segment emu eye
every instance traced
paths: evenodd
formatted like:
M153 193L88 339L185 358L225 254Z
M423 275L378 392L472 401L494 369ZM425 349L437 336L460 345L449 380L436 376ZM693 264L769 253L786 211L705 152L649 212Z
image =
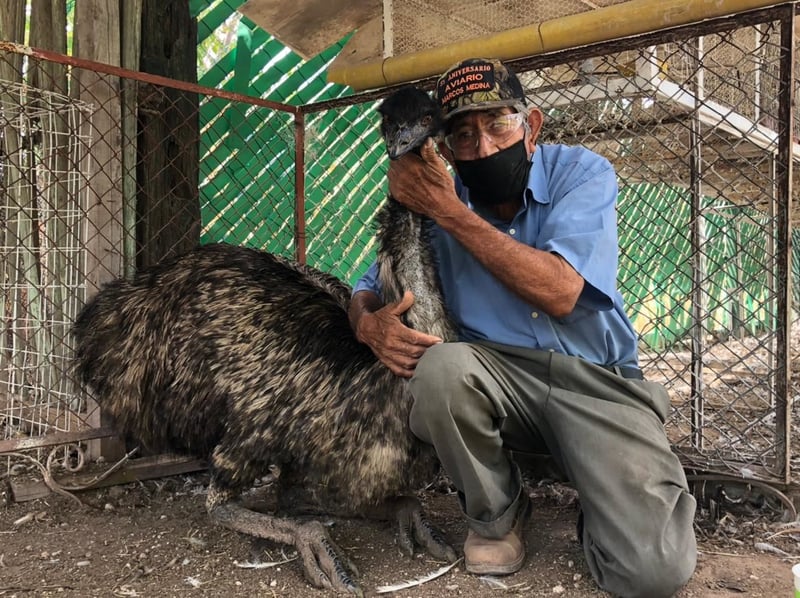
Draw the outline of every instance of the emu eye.
M431 123L432 119L432 115L426 115L426 116L422 118L421 123L423 126L427 126Z

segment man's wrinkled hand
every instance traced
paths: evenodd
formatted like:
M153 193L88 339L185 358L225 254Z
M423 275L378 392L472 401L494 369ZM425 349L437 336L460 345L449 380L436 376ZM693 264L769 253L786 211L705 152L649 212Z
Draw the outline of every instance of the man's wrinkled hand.
M406 326L402 321L402 315L414 304L414 296L410 291L406 291L402 299L398 302L388 304L376 311L362 316L359 322L357 333L358 339L369 346L382 363L398 376L409 378L413 375L416 365L428 347L442 342L441 338L416 331Z
M387 174L390 192L395 199L411 211L436 219L449 213L461 204L455 192L454 182L445 162L437 152L432 139L428 138L421 148L421 156L410 152L397 160L391 162Z

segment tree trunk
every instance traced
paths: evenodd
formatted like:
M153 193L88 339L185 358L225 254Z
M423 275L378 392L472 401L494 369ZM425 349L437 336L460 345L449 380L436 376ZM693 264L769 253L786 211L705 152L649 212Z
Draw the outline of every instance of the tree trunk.
M139 185L137 208L137 236L140 246L138 266L144 267L193 248L198 244L200 235L200 212L198 183L199 119L197 94L144 84L139 86L139 133L137 178ZM143 0L141 71L196 83L197 59L196 22L189 12L189 3L184 0Z
M6 40L22 44L24 40L25 24L25 8L26 0L3 0L3 7L0 11L0 40ZM22 54L0 54L0 80L21 82L21 74Z

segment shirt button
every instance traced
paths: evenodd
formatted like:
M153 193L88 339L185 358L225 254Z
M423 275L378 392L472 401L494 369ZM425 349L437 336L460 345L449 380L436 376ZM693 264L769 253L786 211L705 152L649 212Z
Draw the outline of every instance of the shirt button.
M535 312L535 311L531 313L531 317L535 319L539 317L539 316L538 312Z
M516 234L516 229L512 228L508 231L510 235L512 235Z

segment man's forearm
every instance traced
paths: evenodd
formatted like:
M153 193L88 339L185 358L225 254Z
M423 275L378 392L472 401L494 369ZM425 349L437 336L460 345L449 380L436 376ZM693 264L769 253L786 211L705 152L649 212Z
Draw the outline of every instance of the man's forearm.
M465 207L459 214L437 218L437 223L460 243L488 270L509 289L527 302L555 317L563 317L573 310L583 288L584 280L567 261L557 255L533 248L517 241L508 235L500 231L478 215Z

